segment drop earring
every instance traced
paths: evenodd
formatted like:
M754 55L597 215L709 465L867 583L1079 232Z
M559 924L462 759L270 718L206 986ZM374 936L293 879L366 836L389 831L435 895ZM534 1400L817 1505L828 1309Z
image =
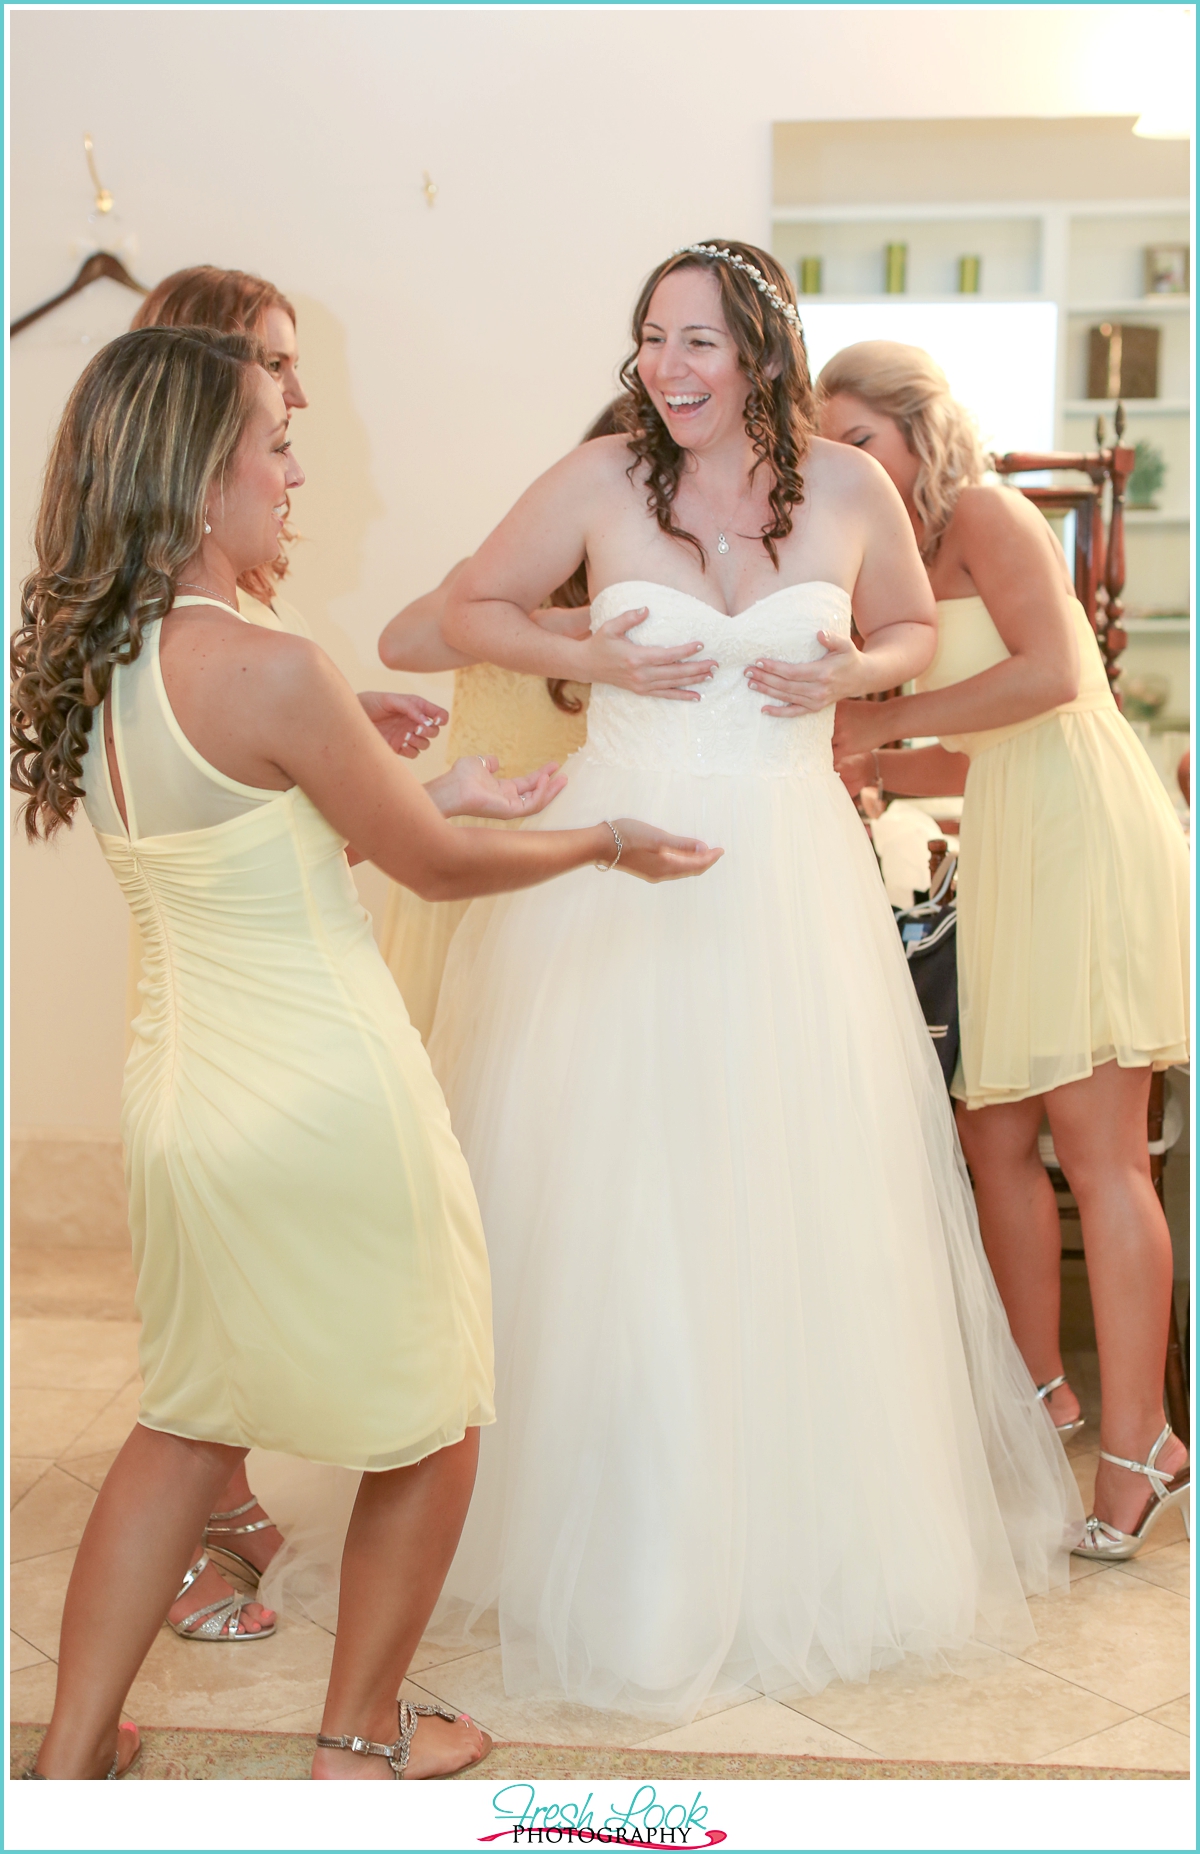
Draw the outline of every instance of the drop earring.
M205 517L203 531L205 535L211 534L212 530L207 518L207 509L206 507L204 513Z

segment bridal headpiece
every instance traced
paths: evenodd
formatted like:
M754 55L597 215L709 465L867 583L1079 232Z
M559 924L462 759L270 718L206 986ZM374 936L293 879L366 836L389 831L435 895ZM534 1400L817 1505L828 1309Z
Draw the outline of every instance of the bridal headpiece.
M674 255L693 254L719 260L748 275L757 288L785 318L803 340L803 325L797 308L783 297L778 290L758 268L727 248L710 245L693 244L678 248Z

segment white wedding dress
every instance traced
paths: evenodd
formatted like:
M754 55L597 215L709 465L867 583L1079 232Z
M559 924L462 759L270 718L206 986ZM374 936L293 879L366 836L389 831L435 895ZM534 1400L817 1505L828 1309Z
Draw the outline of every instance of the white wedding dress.
M593 688L586 747L568 762L569 787L528 830L631 816L725 847L723 860L701 878L654 886L589 868L531 890L472 904L453 940L429 1051L479 1196L493 1276L498 1422L483 1433L478 1485L437 1620L442 1634L498 1611L506 1689L674 1721L688 1718L713 1691L858 1680L907 1653L944 1661L973 1641L1020 1647L1034 1636L1025 1595L1062 1582L1083 1511L1062 1448L1013 1342L985 1259L948 1101L868 839L831 763L832 710L792 721L764 716L742 673L757 656L815 660L819 628L849 634L850 598L825 581L781 588L735 617L658 583L630 580L605 588L591 606L594 626L639 603L650 609L634 641L657 646L700 638L720 666L697 704L648 699L606 685Z

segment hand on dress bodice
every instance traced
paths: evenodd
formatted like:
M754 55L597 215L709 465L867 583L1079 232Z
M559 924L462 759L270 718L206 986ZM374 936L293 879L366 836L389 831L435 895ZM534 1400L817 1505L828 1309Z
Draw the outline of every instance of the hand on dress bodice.
M671 642L657 648L646 639L632 642L627 633L648 621L648 607L626 610L610 618L595 621L595 602L591 608L593 629L587 664L592 683L608 684L640 695L693 703L701 698L695 685L709 682L717 664L711 659L698 660L696 654L704 649L703 641Z
M608 586L592 602L592 625L632 634L624 648L645 647L647 657L663 658L694 646L697 630L713 668L691 700L648 700L627 686L595 686L589 715L587 757L616 765L689 772L787 776L832 770L830 743L834 712L831 706L782 721L764 713L761 695L751 689L745 672L762 658L815 665L829 654L820 636L849 640L851 599L842 587L818 580L780 588L740 613L731 616L691 594L644 580ZM628 600L640 596L643 606L628 611Z

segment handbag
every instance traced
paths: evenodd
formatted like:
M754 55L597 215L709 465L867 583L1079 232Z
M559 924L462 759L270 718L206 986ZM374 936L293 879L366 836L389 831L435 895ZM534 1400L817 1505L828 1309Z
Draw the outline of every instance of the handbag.
M906 909L893 909L913 984L948 1090L958 1061L960 1043L956 943L957 908L953 888L957 857L947 857L938 871L930 897Z

